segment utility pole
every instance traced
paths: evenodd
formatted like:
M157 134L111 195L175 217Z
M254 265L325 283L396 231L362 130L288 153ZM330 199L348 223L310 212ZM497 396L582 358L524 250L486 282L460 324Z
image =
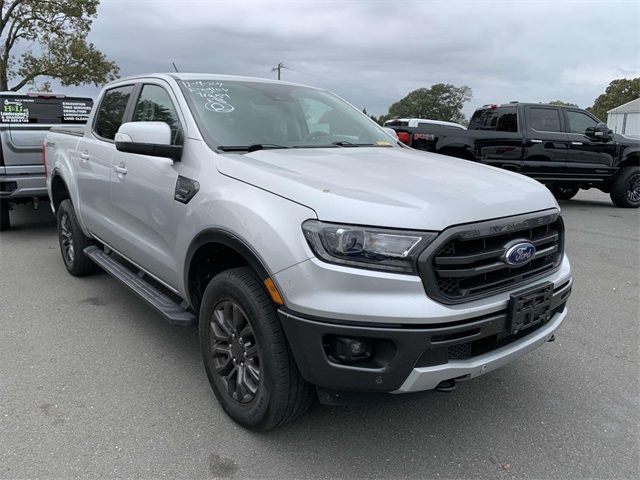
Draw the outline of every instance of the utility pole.
M275 71L277 71L277 79L280 80L281 80L281 70L286 68L288 68L284 66L282 62L279 62L277 66L273 68L272 67L272 72Z

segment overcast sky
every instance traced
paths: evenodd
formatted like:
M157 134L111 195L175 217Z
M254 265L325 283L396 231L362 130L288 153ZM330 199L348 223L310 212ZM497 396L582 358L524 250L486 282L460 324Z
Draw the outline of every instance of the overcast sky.
M328 88L372 114L386 113L388 106L414 89L442 82L470 86L475 94L465 109L467 116L479 105L496 102L565 100L587 108L614 78L640 76L640 1L516 1L406 1L370 0L312 1L102 0L90 38L108 57L120 65L122 75L171 70L173 60L181 71L234 74L274 78L271 68L281 61L288 69L283 71L283 79ZM98 91L91 88L80 88L73 91L94 94Z

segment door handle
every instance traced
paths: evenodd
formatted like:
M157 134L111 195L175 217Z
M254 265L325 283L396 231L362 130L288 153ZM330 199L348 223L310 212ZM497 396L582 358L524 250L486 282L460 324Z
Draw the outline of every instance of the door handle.
M571 144L572 145L580 146L584 144L581 142L576 141L572 141Z
M90 155L86 152L81 152L79 155L80 159L83 160L88 161L90 159Z
M533 143L543 143L543 141L538 139L531 139L530 142Z
M122 175L126 175L127 173L128 172L123 163L119 164L121 165L115 166L114 165L113 170L117 173Z

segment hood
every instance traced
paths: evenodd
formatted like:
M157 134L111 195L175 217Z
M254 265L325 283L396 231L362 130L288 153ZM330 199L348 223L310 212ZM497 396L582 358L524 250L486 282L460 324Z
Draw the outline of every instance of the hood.
M441 230L452 225L508 216L557 207L554 197L542 184L521 175L461 159L408 149L380 147L261 150L245 154L223 154L216 157L216 164L220 173L271 192L313 209L321 221L424 230Z

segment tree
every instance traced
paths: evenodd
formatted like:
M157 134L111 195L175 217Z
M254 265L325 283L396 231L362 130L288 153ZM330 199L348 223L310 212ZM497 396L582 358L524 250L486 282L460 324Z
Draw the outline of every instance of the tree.
M607 122L607 112L612 109L621 105L627 103L640 97L640 77L631 79L616 79L611 82L604 93L597 97L592 107L587 109L602 121Z
M431 88L421 88L413 91L399 101L395 103L389 108L389 112L385 119L397 117L412 117L455 122L459 123L465 121L465 117L462 111L463 105L471 99L472 95L472 89L467 86L457 87L453 85L440 83L432 86Z
M36 78L44 76L58 79L63 86L91 83L98 85L116 78L119 69L115 63L109 60L86 39L93 20L96 16L99 0L0 0L0 91L8 90L17 91L29 84L35 85ZM9 81L15 82L9 87ZM43 88L48 88L46 81Z
M578 105L573 103L561 101L559 100L555 100L548 103L550 105L561 106L574 107L579 108Z

